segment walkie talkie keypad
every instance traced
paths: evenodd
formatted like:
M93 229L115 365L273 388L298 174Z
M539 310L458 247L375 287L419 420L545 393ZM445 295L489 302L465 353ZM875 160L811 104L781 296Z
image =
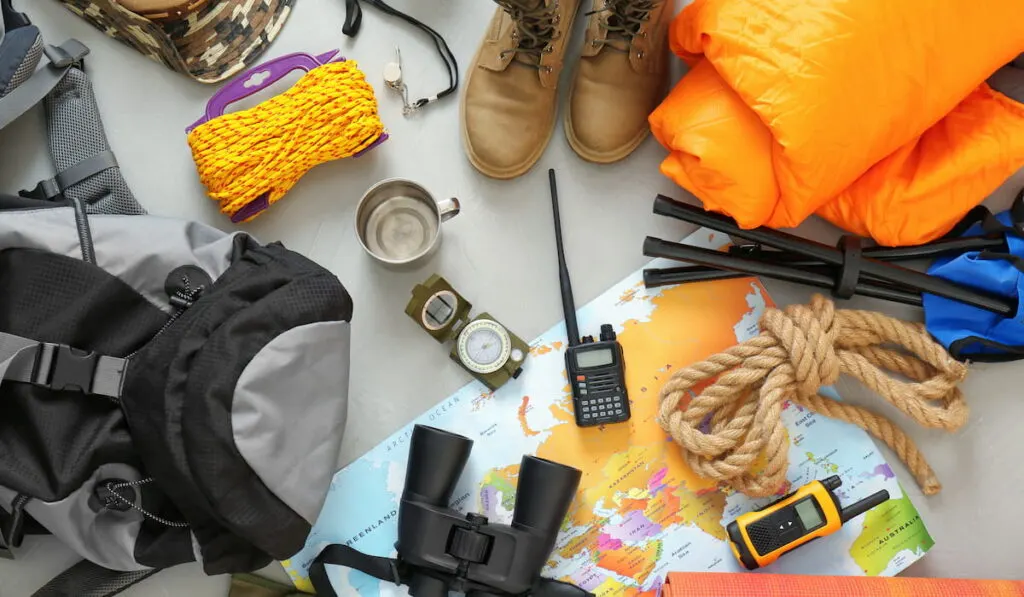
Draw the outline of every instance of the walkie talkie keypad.
M576 385L578 419L584 424L595 424L609 422L618 422L629 418L628 403L621 388L617 386L615 375L578 375L574 381Z

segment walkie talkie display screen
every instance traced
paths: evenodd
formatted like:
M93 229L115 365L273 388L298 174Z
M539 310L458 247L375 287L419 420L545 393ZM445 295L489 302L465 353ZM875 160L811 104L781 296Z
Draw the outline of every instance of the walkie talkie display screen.
M813 498L807 498L795 504L795 511L805 529L806 532L813 531L824 524L824 520L820 511Z
M606 366L614 362L612 348L601 349L591 350L577 352L576 357L577 365L582 368L588 368Z

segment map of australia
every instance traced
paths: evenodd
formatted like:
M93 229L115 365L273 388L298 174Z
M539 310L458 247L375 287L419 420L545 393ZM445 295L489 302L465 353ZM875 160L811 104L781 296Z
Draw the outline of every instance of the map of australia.
M580 310L581 329L597 329L602 323L613 322L624 350L632 418L628 423L581 429L574 424L570 389L564 371L565 326L557 326L533 342L524 375L491 394L480 384L470 384L415 421L465 435L475 441L472 456L453 498L453 508L485 514L492 522L511 522L521 455L531 454L579 468L584 476L544 575L575 583L601 597L656 597L668 571L742 571L730 551L724 526L740 514L764 505L768 500L754 501L695 475L685 464L679 448L656 423L659 389L673 371L757 334L757 320L771 301L757 281L741 279L646 290L639 271ZM795 551L772 566L774 573L895 574L923 555L933 544L919 515L868 436L855 427L788 405L783 414L790 441L790 488L835 474L843 479L840 498L852 501L885 487L894 498L808 548ZM411 424L335 476L329 498L304 550L284 564L299 588L309 589L307 565L327 543L344 543L371 555L395 556L399 502L404 480ZM331 567L328 572L338 593L371 597L406 594L405 590L350 570ZM686 242L714 247L727 240L702 230Z

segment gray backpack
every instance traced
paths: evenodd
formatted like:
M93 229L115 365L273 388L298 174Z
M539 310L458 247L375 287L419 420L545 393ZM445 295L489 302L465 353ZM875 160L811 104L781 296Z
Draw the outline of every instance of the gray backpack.
M295 554L302 547L326 495L335 467L346 413L352 300L334 274L278 244L262 245L244 233L228 234L202 224L147 215L122 179L104 133L82 60L88 50L75 40L58 47L44 45L37 29L6 0L0 0L4 29L0 50L0 128L39 102L44 104L57 176L17 195L0 195L0 555L15 556L26 533L52 533L86 559L46 586L37 595L110 595L162 568L198 560L209 574L250 571Z

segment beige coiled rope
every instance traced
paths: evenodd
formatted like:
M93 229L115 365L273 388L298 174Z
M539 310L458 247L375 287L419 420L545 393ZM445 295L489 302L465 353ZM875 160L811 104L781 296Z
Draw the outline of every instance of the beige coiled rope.
M784 402L788 400L815 412L855 424L886 443L910 469L925 494L935 494L942 489L938 479L912 440L890 420L865 409L819 395L818 388L835 383L841 372L856 378L923 426L954 431L967 421L968 409L958 386L968 371L929 336L921 324L910 323L870 311L836 310L833 302L816 294L810 304L768 309L760 320L761 335L674 373L661 391L658 422L683 448L685 459L698 475L727 483L745 494L757 497L774 495L785 487L789 445L781 416ZM717 379L680 407L693 388L718 375ZM912 381L899 380L889 373L897 373Z

